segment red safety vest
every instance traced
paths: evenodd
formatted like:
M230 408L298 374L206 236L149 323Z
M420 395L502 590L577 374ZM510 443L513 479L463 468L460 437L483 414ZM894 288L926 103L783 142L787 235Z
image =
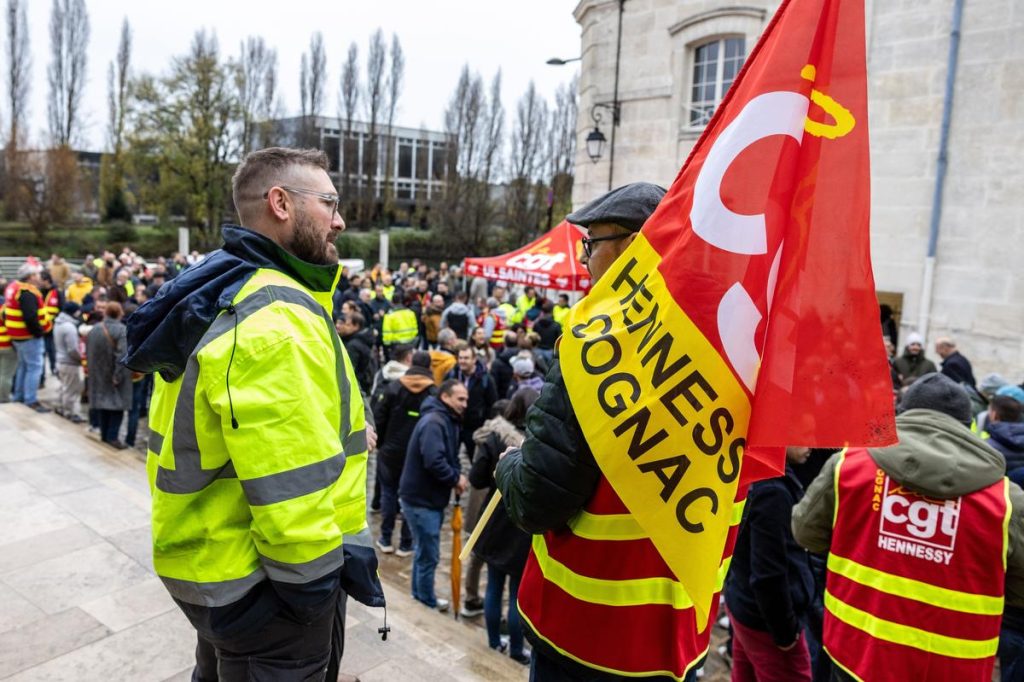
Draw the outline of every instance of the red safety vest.
M20 282L16 282L8 286L5 292L5 325L10 338L14 341L28 340L33 338L24 321L19 299L22 292L26 290L31 292L36 296L38 304L38 322L43 328L44 334L47 330L47 320L44 308L44 300L42 294L36 287Z
M5 306L0 304L0 350L9 349L13 347L10 335L5 325L4 316Z
M603 475L595 493L582 512L572 519L566 529L535 536L518 592L518 608L529 627L555 650L585 666L609 673L630 676L666 675L681 680L707 653L712 622L717 616L719 594L715 595L703 632L698 632L695 608L674 575ZM720 562L718 588L719 592L731 559L743 503L737 502L723 558ZM745 488L737 497L745 501Z
M477 326L482 327L488 315L495 320L495 326L489 341L491 348L497 351L504 349L504 341L506 329L506 325L502 317L492 312L485 315L481 314L477 319Z
M43 327L44 333L49 333L53 328L53 323L60 312L59 303L59 294L56 287L48 291L44 298L44 305L42 309L46 317L46 321Z
M836 502L825 597L824 646L832 659L858 680L991 681L1003 609L1009 515L1008 481L1004 478L983 489L953 500L936 500L908 490L880 469L866 449L845 452L835 472Z

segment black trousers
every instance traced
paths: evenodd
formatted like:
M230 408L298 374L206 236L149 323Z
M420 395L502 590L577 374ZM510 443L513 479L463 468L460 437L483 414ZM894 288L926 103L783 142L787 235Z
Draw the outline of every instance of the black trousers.
M282 611L267 625L257 632L225 639L199 636L196 651L196 666L193 671L192 682L319 682L336 680L344 647L344 625L347 596L342 590L335 606L314 622L306 624L295 621Z

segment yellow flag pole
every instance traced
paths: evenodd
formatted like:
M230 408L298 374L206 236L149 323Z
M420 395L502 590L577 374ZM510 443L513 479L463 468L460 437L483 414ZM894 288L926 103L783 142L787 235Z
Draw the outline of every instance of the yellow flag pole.
M501 491L496 489L476 524L473 531L468 539L459 556L460 561L465 561L469 556L472 550L479 538L483 530L496 509L502 498Z

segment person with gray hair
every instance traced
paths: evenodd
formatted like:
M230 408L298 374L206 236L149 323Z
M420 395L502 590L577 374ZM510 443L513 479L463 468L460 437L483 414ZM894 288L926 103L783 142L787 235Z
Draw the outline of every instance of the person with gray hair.
M27 262L17 270L16 281L9 285L5 292L4 323L16 353L17 361L14 378L12 402L20 402L39 413L47 413L51 411L39 402L37 392L43 375L45 353L44 336L50 324L44 309L44 300L40 288L42 284L41 274L42 270L39 265Z

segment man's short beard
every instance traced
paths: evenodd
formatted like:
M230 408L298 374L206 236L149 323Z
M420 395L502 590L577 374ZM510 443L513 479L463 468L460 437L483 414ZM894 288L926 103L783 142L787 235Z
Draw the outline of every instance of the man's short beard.
M304 210L297 209L295 227L291 239L285 248L299 259L315 265L336 265L339 259L336 251L331 255L328 242L320 237L316 229L315 223Z

